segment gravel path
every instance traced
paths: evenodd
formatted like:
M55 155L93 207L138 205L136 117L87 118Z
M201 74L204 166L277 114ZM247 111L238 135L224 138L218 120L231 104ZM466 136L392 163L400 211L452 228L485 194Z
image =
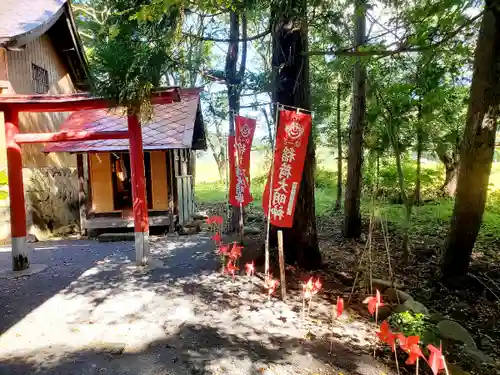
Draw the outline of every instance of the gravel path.
M130 259L134 258L133 243L101 243L90 241L63 241L33 244L34 252L33 263L47 263L47 269L33 276L0 281L0 374L128 375L241 374L295 374L392 375L391 371L366 354L373 339L373 327L349 314L334 325L334 353L328 354L331 330L326 323L331 307L318 300L314 305L311 316L303 322L300 312L301 304L300 296L291 296L286 305L275 298L269 303L261 288L261 279L241 276L234 281L218 273L218 262L213 253L213 245L205 234L183 237L160 237L152 239L152 257L164 261L164 267L146 272L130 268ZM0 267L10 267L10 249L0 247Z

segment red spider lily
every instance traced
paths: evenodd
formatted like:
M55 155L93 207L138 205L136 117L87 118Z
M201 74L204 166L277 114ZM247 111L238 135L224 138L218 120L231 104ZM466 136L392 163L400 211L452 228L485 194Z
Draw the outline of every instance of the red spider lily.
M221 225L223 222L223 217L221 216L214 216L213 215L212 220L213 223Z
M394 353L395 347L395 341L399 334L395 333L394 333L390 330L389 325L387 321L383 321L380 327L380 331L376 333L380 340L388 345Z
M308 282L303 284L303 289L304 297L306 298L310 298L312 295L313 283L313 279L312 277L307 281Z
M274 279L270 276L265 277L264 286L267 290L268 288L268 294L269 296L273 294L276 289L279 285L280 282L276 279Z
M419 346L420 336L412 336L406 337L402 334L399 334L398 337L400 346L409 356L405 364L411 365L415 364L420 357L425 358Z
M317 294L321 288L322 286L322 284L319 277L314 283L313 292L313 294Z
M338 296L337 298L337 302L336 307L337 314L336 318L338 319L342 314L344 309L344 300Z
M308 283L303 284L303 288L304 298L309 298L309 299L314 295L318 293L322 286L322 284L319 278L315 281L313 277L312 277L306 282Z
M229 255L229 257L234 260L235 259L239 258L242 254L242 250L243 246L239 246L235 241Z
M230 245L226 245L221 242L217 251L217 254L223 256L227 256L229 253L230 249Z
M221 236L219 232L217 232L210 238L217 244L215 245L219 245L221 242Z
M432 371L434 375L438 375L441 370L445 370L447 368L446 367L443 354L442 355L442 351L441 344L439 349L437 349L434 345L430 344L426 347L429 349L430 353L429 358L427 362Z
M213 217L207 217L206 220L206 224L207 224L209 225L213 223Z
M234 281L236 271L240 270L239 269L233 262L234 261L230 260L227 265L226 268L227 272L231 275L232 275Z
M363 303L368 305L368 310L372 316L377 312L380 307L384 306L379 290L376 290L376 296L371 296L366 298L363 302Z
M255 274L255 268L253 260L251 263L246 263L245 266L247 276L251 276Z

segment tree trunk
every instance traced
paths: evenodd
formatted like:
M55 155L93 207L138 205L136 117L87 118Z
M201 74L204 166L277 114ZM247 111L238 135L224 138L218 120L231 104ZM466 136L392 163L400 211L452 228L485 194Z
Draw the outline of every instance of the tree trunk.
M445 180L441 189L444 194L449 197L454 197L456 192L458 172L458 162L456 163L452 163L451 166L445 166Z
M340 99L341 101L340 95L341 93L340 82L337 86L337 130L337 190L337 197L335 207L336 211L340 210L341 206L342 192L342 144L341 125L340 120L341 116L340 109Z
M412 202L408 197L406 193L404 177L401 160L401 153L399 147L399 139L396 135L395 129L393 128L393 124L392 117L387 118L387 127L389 134L389 138L393 148L395 154L397 171L401 198L403 203L405 207L404 228L402 248L404 261L407 262L409 259L409 234L411 223Z
M454 210L446 244L442 267L443 277L448 283L453 284L467 275L473 249L480 227L485 206L489 178L494 151L497 122L499 101L500 77L499 67L500 61L500 0L486 0L486 11L483 17L475 52L474 71L471 86L467 119L463 141L460 150L460 163Z
M362 63L360 57L357 57L354 73L351 126L349 145L347 173L347 182L344 207L344 236L348 238L357 238L361 233L360 198L361 192L362 157L363 145L363 132L365 124L366 100L366 75L365 68ZM365 0L356 0L356 24L355 45L360 45L364 44L366 37L366 7Z
M417 130L417 160L416 181L414 195L414 204L419 205L421 202L421 160L423 145L422 129L419 127Z
M273 23L273 51L272 64L275 75L275 82L274 101L284 105L288 105L310 110L311 108L308 48L307 9L307 0L286 0L278 3L272 15ZM311 131L309 138L301 183L298 193L293 225L293 228L282 228L286 261L290 264L296 263L304 269L317 269L321 264L321 255L319 251L316 227L314 187L315 173L315 148L313 131ZM272 226L270 237L272 247L277 245L277 228Z
M443 164L445 168L445 180L443 184L440 189L443 195L451 197L455 196L457 181L459 162L458 153L453 152L451 156L447 154L442 150L438 148L436 151L438 157Z
M226 57L225 70L226 83L228 92L229 114L229 135L235 136L235 115L239 113L240 105L241 84L246 67L247 41L243 42L241 62L239 71L237 71L238 51L239 27L239 21L240 15L234 11L230 11L230 29L229 36L233 41L228 43L228 49ZM229 227L229 232L243 231L242 216L244 212L242 207L232 206L232 211ZM247 23L245 10L242 10L242 38L246 40L247 34ZM233 153L233 150L228 151Z

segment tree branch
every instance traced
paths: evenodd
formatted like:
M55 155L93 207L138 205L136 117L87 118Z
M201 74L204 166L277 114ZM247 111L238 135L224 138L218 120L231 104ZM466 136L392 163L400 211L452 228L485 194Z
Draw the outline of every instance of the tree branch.
M260 33L249 37L235 38L234 39L228 38L228 39L205 36L199 36L194 34L183 32L183 36L190 37L196 39L205 41L222 42L228 43L233 42L247 42L262 38L263 37L271 33L271 29L269 28L263 32Z
M346 48L338 50L314 51L310 51L306 54L309 56L384 56L390 56L402 53L413 52L420 52L435 48L449 41L461 32L463 29L472 24L482 16L486 12L483 11L456 29L441 40L433 44L419 47L412 47L404 45L397 49L393 50L383 50L361 51L358 50L359 46L352 48Z

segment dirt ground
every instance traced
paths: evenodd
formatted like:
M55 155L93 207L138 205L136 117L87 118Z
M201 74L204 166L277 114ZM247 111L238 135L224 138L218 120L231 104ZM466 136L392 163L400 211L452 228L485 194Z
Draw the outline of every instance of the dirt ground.
M0 374L77 374L81 375L102 374L296 374L391 375L391 371L369 355L374 341L374 325L349 310L332 328L329 322L331 303L321 298L314 299L310 317L302 320L300 295L291 291L286 304L274 297L270 303L262 288L262 280L257 277L238 276L235 281L220 274L219 263L208 235L202 234L180 237L156 237L152 239L152 257L163 262L163 268L140 272L129 264L134 257L133 243L100 243L92 241L63 241L32 244L34 252L32 263L45 263L48 267L42 272L28 277L0 280ZM0 248L0 267L9 267L10 248ZM334 339L333 352L329 353L331 335Z

